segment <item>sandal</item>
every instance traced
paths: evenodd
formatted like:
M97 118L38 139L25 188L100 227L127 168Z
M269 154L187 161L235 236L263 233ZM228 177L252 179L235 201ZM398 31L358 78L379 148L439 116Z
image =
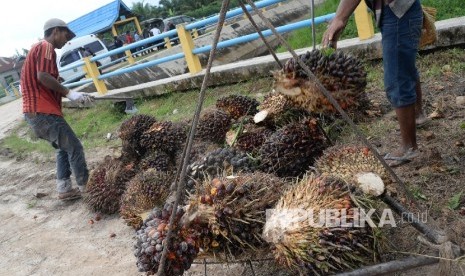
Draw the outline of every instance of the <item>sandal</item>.
M81 193L78 189L74 188L69 191L64 193L59 193L58 198L59 199L63 201L66 201L78 199L82 197Z
M414 150L413 148L409 148L402 156L393 156L389 153L384 156L384 159L392 162L387 162L390 167L397 167L410 162L415 158L419 156L419 155L418 151Z
M421 117L423 118L419 118L415 120L416 126L417 128L421 128L427 126L432 120L431 118L427 117Z

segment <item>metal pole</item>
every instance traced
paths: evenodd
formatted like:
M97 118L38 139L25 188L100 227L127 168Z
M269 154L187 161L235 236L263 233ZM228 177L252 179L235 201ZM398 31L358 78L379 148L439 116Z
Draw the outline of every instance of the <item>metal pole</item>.
M435 257L425 257L411 257L403 259L379 264L371 266L364 267L353 271L344 273L336 274L338 276L360 276L383 275L392 275L396 272L403 271L414 268L422 266L434 264L439 262L439 258Z
M311 10L312 28L312 36L313 50L317 49L316 48L316 39L315 22L314 5L314 0L311 0Z
M408 210L394 199L387 195L383 195L381 198L387 205L394 209L394 211L407 220L413 227L426 236L427 239L436 244L440 244L447 241L447 236L431 228L427 225L416 218L414 214Z
M252 274L253 276L257 275L255 274L251 260L249 260L251 259L247 260L247 262L249 265L251 269Z
M250 22L254 27L256 29L257 33L260 37L268 49L270 53L273 57L281 69L283 68L283 66L273 50L271 46L263 35L260 29L249 12L248 11L243 2L243 0L240 0L238 1L245 14L246 15Z

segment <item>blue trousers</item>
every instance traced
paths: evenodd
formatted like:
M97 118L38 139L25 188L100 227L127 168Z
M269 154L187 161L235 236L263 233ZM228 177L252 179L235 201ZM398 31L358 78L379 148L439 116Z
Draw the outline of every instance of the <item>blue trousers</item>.
M83 146L71 128L63 117L55 115L36 113L38 114L25 114L25 119L31 127L36 136L49 142L56 150L57 184L57 190L60 194L72 190L70 177L72 172L74 175L78 186L84 187L88 181L89 175L84 153Z
M393 107L398 108L408 106L416 102L416 84L419 79L419 76L416 65L416 59L421 32L423 19L422 14L422 9L419 1L417 0L403 16L399 18L394 14L388 6L384 6L382 10L380 29L382 36L384 81L387 97Z

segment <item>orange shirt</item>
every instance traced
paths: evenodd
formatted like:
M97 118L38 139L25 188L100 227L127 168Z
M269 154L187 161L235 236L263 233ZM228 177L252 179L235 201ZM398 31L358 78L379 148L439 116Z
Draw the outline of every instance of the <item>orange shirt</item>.
M46 72L56 78L59 76L56 61L56 54L54 50L53 45L45 40L43 40L32 46L27 56L22 69L21 76L21 87L23 103L23 113L37 113L52 114L60 116L63 116L61 111L62 95L46 87L40 83L37 76L38 72Z

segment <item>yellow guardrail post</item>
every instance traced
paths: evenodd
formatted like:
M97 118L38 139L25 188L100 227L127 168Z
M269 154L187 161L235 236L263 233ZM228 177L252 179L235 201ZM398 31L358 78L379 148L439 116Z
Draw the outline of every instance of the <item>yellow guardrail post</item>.
M374 29L372 17L368 11L368 8L365 2L366 1L361 1L354 13L355 17L355 20L359 38L361 40L363 40L371 38L374 36Z
M135 59L134 59L130 50L126 50L125 53L125 54L127 58L127 60L129 64L133 64L135 63Z
M100 75L98 68L95 62L90 62L90 57L86 57L83 59L85 64L84 66L84 70L89 78L92 78L94 85L96 88L98 93L101 94L105 94L108 90L103 80L99 80L98 78Z
M168 49L172 48L172 45L169 37L165 37L164 39L166 48Z
M181 46L184 53L185 57L190 73L193 74L201 71L202 69L198 56L193 54L192 52L194 48L194 42L190 33L186 30L184 26L180 24L176 26L177 31L179 39L180 39Z
M18 91L17 87L16 87L13 85L11 86L16 98L20 98L21 97L21 93Z

